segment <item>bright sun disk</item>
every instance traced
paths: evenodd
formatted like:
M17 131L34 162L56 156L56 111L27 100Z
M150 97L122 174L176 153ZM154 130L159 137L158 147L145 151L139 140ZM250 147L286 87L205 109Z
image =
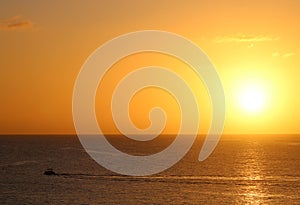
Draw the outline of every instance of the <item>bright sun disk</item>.
M243 109L249 112L256 112L261 111L264 106L265 102L265 94L261 88L254 86L248 86L241 91L240 96L240 102Z

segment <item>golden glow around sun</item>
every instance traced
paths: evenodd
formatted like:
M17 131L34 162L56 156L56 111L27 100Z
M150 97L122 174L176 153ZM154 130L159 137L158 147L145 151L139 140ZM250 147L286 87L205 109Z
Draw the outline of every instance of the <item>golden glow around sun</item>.
M240 105L243 109L244 110L248 112L258 112L262 111L265 106L266 96L266 94L262 87L260 87L257 85L248 85L241 88L239 95L239 101Z

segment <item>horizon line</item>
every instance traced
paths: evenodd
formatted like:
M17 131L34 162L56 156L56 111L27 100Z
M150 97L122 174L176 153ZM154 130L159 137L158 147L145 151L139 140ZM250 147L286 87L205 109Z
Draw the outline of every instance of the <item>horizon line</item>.
M30 135L35 136L53 136L57 135L58 136L74 136L78 134L74 133L0 133L0 136L18 136L16 135L22 136L26 136ZM290 133L286 132L288 133L222 133L221 136L226 135L300 135L300 133ZM115 135L121 135L126 136L125 134L119 133L105 133L104 135L110 136ZM176 135L179 133L166 133L164 134L160 134L156 136L159 136ZM199 133L196 135L206 135L209 133ZM185 135L194 135L190 133L185 133L187 134L182 134ZM86 135L100 135L98 134L83 134ZM140 135L138 134L126 134L129 135ZM150 134L142 134L145 135L152 135Z

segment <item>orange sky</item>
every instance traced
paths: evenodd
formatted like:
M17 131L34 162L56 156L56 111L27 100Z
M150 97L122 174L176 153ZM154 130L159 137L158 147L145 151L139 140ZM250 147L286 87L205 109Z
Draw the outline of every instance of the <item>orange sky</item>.
M0 96L0 134L27 133L75 133L72 118L72 95L74 83L82 65L87 58L97 47L114 37L129 32L148 29L163 30L176 33L192 40L206 52L216 67L224 86L227 105L225 133L300 133L300 94L300 31L299 27L300 13L300 1L293 0L263 1L201 1L148 1L46 1L13 1L0 2ZM165 101L173 101L167 94L157 91L157 97L152 97L146 90L135 97L132 103L132 120L140 127L147 127L146 111L149 107L161 103L163 108ZM249 113L239 107L238 101L240 89L246 84L261 86L265 91L267 100L263 109L258 113ZM162 65L180 67L178 63L155 56L145 54L134 56L136 60L126 59L111 72L110 79L117 79L122 66L129 70L128 63L133 62L137 66L159 61ZM205 132L209 125L210 114L207 94L203 88L203 96L197 97L202 105L200 109L202 122L200 132ZM175 102L171 107L165 106L170 116L165 132L176 132L179 117ZM106 117L97 116L107 132L115 132L114 127ZM181 74L186 76L194 87L202 84L183 70ZM113 85L108 83L103 94L109 96L109 91ZM104 109L106 102L99 102L97 110ZM151 97L153 101L146 105L142 102Z

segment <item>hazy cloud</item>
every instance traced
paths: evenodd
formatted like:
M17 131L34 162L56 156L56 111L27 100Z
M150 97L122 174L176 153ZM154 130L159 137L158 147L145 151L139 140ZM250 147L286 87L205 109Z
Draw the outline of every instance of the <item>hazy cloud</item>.
M263 36L245 35L237 35L233 36L224 36L216 37L214 40L215 43L229 43L234 42L238 43L243 42L250 43L259 42L263 42L274 41L279 40L279 37L267 36Z
M290 52L284 53L275 52L271 55L274 57L279 57L286 58L295 56L300 55L300 53L292 52Z
M278 52L273 52L272 56L275 57L281 56L280 55L280 53Z
M0 30L9 31L11 30L24 29L32 28L33 27L33 23L32 21L23 19L21 16L14 16L8 19L0 19Z
M299 55L299 54L300 53L291 52L283 54L284 59L285 58L294 56Z

